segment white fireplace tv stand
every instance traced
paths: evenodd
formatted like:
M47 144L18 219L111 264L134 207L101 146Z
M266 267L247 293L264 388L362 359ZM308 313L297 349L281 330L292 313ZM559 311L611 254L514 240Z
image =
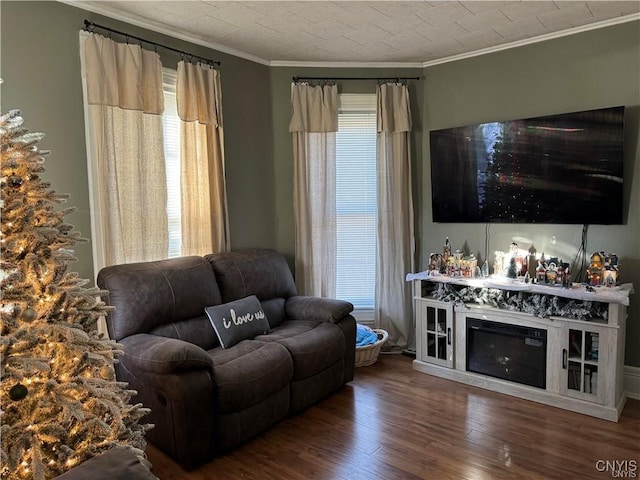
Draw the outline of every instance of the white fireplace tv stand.
M626 400L623 384L626 312L633 289L631 283L614 288L596 288L590 291L583 286L567 288L510 281L506 279L476 279L432 275L423 272L407 275L407 281L413 281L414 310L416 325L416 358L413 363L413 370L611 421L617 422ZM564 316L541 317L526 313L476 304L435 300L432 295L433 287L439 283L447 283L457 289L467 287L497 289L513 295L522 292L577 301L598 302L607 313L606 318L577 319Z

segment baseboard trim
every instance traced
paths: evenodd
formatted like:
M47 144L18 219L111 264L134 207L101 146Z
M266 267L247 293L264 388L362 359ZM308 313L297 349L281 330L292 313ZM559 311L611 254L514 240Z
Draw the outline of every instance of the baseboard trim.
M625 365L623 370L624 374L624 379L623 381L624 389L628 398L640 400L640 367Z

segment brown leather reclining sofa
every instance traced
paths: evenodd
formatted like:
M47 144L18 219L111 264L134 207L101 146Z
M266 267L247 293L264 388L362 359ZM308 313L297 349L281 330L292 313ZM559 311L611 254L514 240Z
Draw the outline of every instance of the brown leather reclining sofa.
M349 302L297 295L292 275L285 258L275 250L259 249L114 266L101 269L97 279L98 286L108 291L107 303L116 307L107 318L109 335L125 348L116 367L117 378L139 393L132 401L142 403L152 411L144 420L156 425L147 435L148 440L186 468L192 468L245 441L289 415L300 411L352 380L354 372L356 323L350 313L354 307ZM223 349L204 308L256 295L269 322L269 332L243 341Z

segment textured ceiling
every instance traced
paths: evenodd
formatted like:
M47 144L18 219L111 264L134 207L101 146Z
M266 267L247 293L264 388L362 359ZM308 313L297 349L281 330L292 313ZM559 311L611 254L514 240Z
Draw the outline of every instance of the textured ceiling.
M640 1L316 1L71 1L67 3L245 58L267 64L337 64L341 63L428 64L566 34L572 32L640 18Z

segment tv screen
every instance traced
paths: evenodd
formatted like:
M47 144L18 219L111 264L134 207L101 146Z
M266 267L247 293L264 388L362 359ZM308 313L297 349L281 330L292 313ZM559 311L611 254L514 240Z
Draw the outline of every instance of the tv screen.
M623 130L624 106L517 120L485 123L463 127L430 131L430 143L433 221L447 223L499 222L511 223L610 224L623 224Z

